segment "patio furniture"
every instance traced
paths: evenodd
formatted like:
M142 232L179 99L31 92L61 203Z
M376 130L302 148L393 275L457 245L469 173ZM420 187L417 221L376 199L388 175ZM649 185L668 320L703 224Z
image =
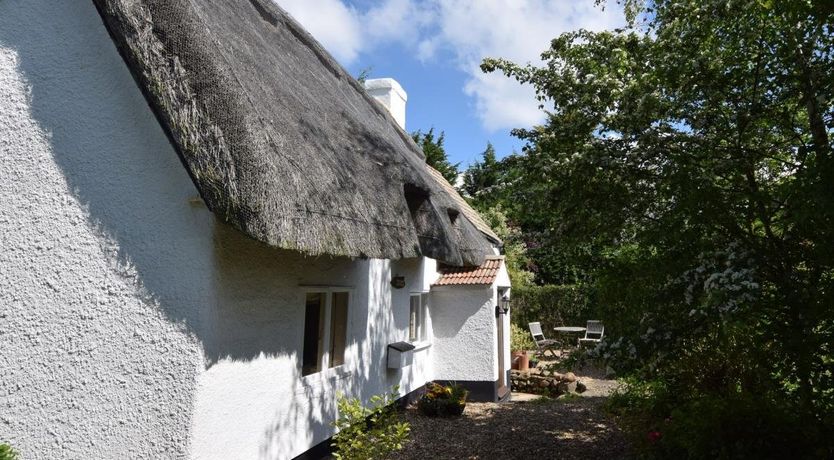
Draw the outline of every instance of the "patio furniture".
M559 345L558 341L549 339L546 339L543 333L540 322L530 322L528 326L534 341L543 357L548 351L555 357L557 356L555 347Z
M579 344L582 345L588 343L599 343L603 337L604 333L604 326L601 321L595 320L588 320L585 333L585 337L579 339Z
M564 334L578 334L582 333L586 331L586 327L570 326L561 326L556 328L555 326L554 331ZM576 342L578 347L580 337L578 337Z

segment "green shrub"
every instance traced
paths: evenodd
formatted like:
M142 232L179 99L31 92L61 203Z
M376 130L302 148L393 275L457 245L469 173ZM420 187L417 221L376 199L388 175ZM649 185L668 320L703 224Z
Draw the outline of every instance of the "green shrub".
M803 426L795 413L776 406L770 401L747 396L720 397L706 395L673 410L671 414L657 430L661 435L657 443L656 455L661 458L724 458L728 459L747 458L826 458L821 452L816 454L812 439L818 438L814 426Z
M18 460L18 455L17 451L12 448L9 444L4 443L0 443L0 460Z
M529 322L541 322L544 330L557 326L570 325L584 325L588 319L595 319L591 308L590 291L587 287L578 285L547 285L543 286L520 286L512 290L512 321L521 327L527 329Z
M517 351L532 350L536 349L536 345L533 341L530 332L513 323L511 325L511 351Z
M638 457L654 459L676 458L681 459L831 458L833 452L822 425L803 422L795 410L786 405L781 405L772 398L746 394L706 394L692 396L688 393L677 393L662 381L643 381L632 378L622 381L622 386L609 396L605 407L620 418L620 424L629 435Z
M620 386L610 394L605 404L606 409L616 415L627 415L641 413L654 417L662 418L668 414L671 407L667 387L663 381L644 381L631 376L620 380Z
M408 437L410 430L409 424L400 420L400 416L393 404L397 398L397 388L395 387L390 394L373 396L370 400L370 407L364 407L359 399L347 398L339 393L337 402L339 417L333 425L337 428L338 432L334 435L332 444L335 458L346 460L367 460L384 458L396 451L401 450Z
M567 355L561 358L555 366L555 369L565 372L574 372L582 369L590 363L600 367L604 365L604 362L598 358L592 349L578 348L573 348L568 351Z

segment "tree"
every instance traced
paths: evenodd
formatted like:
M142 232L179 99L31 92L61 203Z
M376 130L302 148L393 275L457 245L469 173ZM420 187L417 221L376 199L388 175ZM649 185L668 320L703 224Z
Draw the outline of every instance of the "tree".
M423 133L419 130L412 133L412 137L416 144L421 147L426 158L426 162L435 169L440 172L443 176L450 184L454 185L459 174L458 168L460 163L451 164L449 161L443 145L445 140L445 132L441 131L440 135L435 139L434 128L430 128L428 132Z
M481 161L477 161L469 166L463 173L463 182L461 190L465 196L469 197L476 208L483 210L487 209L495 205L499 200L501 188L504 182L503 177L504 168L501 162L497 160L496 153L493 145L488 143L485 150L481 155Z
M647 6L637 1L625 2L630 25L624 30L602 32L576 31L560 35L543 54L544 67L520 66L502 59L486 59L481 66L485 72L499 71L535 88L539 102L548 114L545 125L513 132L528 143L523 160L524 187L515 198L527 213L525 228L539 231L540 244L577 257L571 259L590 277L616 331L632 344L620 358L672 383L681 391L760 395L789 404L809 425L832 424L829 414L834 410L834 308L834 157L831 138L834 125L834 35L831 11L810 1L747 1L657 0Z
M529 269L530 262L527 256L527 249L521 232L519 228L510 224L506 215L500 204L480 212L484 219L503 242L502 252L504 253L507 269L511 280L514 287L532 285L534 276Z

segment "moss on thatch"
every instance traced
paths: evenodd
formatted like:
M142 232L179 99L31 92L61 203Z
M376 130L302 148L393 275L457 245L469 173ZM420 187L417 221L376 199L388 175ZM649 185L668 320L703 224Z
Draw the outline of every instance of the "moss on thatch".
M472 222L471 210L432 176L419 149L405 132L323 48L287 14L269 0L231 2L220 0L94 0L114 41L177 150L207 205L216 215L253 238L274 246L315 254L396 259L424 255L455 265L479 265L492 248L481 222ZM409 207L405 190L422 190L420 202ZM453 225L448 209L462 212Z

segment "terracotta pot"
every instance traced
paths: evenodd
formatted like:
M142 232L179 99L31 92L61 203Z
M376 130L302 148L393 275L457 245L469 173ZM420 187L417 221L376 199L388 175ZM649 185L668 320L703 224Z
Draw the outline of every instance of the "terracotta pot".
M529 371L529 356L526 351L512 351L511 354L512 369L515 369L521 371Z

